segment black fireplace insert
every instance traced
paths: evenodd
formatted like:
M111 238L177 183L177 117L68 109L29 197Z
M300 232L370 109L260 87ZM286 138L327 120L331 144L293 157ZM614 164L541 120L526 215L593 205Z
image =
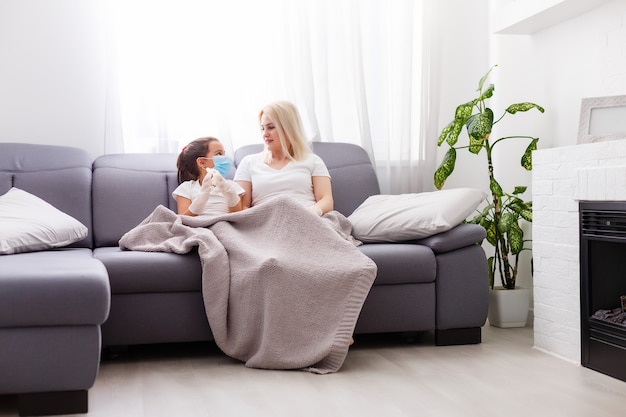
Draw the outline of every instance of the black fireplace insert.
M581 365L616 378L626 381L626 201L581 201L579 205L580 231L580 286L581 312Z

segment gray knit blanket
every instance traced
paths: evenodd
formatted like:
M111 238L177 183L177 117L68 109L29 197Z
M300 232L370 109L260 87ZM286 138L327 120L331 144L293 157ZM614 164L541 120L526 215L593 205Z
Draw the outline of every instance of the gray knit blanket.
M119 244L122 249L129 250L186 253L197 247L202 267L202 291L207 318L217 346L226 354L245 363L247 367L270 369L299 369L321 374L337 372L342 366L348 351L349 342L365 299L376 276L377 266L355 246L361 243L351 238L351 224L341 213L333 211L320 218L286 197L278 197L261 205L239 212L215 216L181 216L163 206L157 207L148 217L122 237Z

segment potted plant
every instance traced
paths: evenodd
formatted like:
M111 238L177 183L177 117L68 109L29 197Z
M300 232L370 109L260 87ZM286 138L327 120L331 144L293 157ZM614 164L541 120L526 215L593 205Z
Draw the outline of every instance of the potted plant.
M446 180L455 169L457 150L466 149L474 155L485 154L485 170L489 179L490 198L485 207L474 217L466 222L479 224L487 230L487 240L493 248L493 255L488 257L489 284L491 289L489 315L490 324L498 325L492 315L503 309L499 306L492 306L492 299L511 296L506 294L494 294L494 290L500 288L494 286L495 276L499 275L502 284L501 289L510 290L516 289L516 282L518 271L518 262L523 251L530 250L529 244L530 240L525 240L522 222L532 222L532 202L522 200L521 195L528 189L525 185L516 186L510 193L504 191L496 177L492 155L495 146L501 146L507 142L523 140L529 142L520 160L521 166L527 170L532 170L532 151L537 149L538 138L524 135L513 135L500 137L494 140L490 136L494 125L502 121L505 116L536 109L543 114L544 109L536 104L528 102L516 103L507 107L497 119L487 102L494 94L494 84L484 84L495 65L480 80L478 86L478 96L470 101L460 105L456 109L454 119L442 130L438 140L438 146L446 144L449 148L434 175L434 183L438 190L443 187ZM524 320L512 319L501 323L500 327L516 327L525 325L530 297L530 291L528 291ZM468 140L466 144L459 144L459 138L464 126L466 131ZM512 300L505 303L511 304Z

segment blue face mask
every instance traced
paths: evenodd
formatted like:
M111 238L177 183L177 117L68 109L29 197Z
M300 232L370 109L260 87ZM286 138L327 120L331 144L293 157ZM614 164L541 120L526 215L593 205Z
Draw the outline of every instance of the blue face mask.
M225 179L230 172L231 168L231 160L227 156L221 155L215 155L213 158L214 168L222 175Z

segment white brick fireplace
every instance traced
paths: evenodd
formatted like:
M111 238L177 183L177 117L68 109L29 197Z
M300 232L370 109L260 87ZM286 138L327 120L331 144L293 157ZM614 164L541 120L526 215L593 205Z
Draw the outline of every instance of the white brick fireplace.
M534 347L571 361L580 363L580 333L578 200L618 200L626 201L626 140L611 141L540 150L533 152L532 190L533 206L532 241L534 266L533 288L534 298Z

